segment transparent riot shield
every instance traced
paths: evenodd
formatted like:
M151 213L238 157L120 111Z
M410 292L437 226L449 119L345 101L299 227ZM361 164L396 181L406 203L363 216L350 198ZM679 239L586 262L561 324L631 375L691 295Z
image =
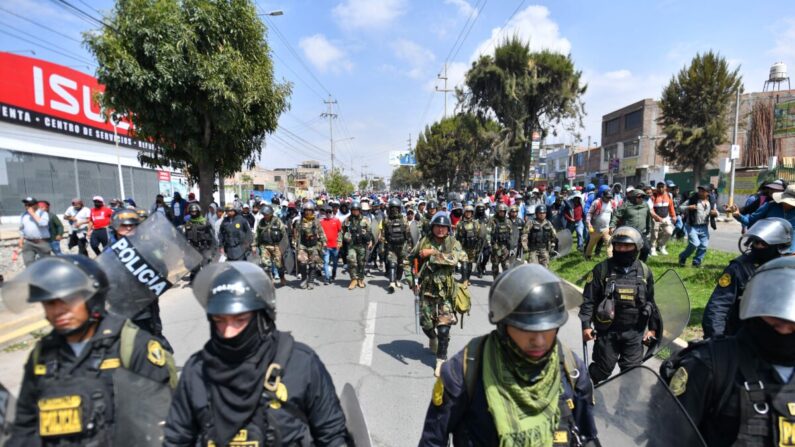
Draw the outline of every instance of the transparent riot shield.
M655 300L659 313L653 313L650 319L656 319L661 329L658 333L656 339L652 340L649 344L644 355L644 361L651 357L661 349L667 346L680 336L689 322L691 309L689 296L686 288L676 271L669 269L655 281L654 287L655 291Z
M117 368L113 374L115 422L113 428L113 447L149 447L162 446L164 437L163 430L171 402L171 389L165 384L159 383L123 368Z
M573 243L572 235L571 231L567 229L557 231L557 254L554 258L561 258L567 255L571 252Z
M5 445L6 440L10 437L10 426L14 418L16 407L16 400L9 390L5 388L1 383L0 386L0 445Z
M202 262L203 256L191 246L182 234L161 213L155 213L138 226L133 234L122 238L111 245L96 260L108 277L110 285L107 297L111 311L126 317L131 318L170 288L183 277Z
M372 443L365 417L354 389L350 383L346 383L343 388L340 398L340 403L346 419L346 426L353 442L354 447L370 447Z
M412 246L416 246L420 238L420 234L421 232L419 226L419 222L415 221L417 220L412 220L409 224L409 230L412 240Z
M594 415L599 441L602 446L677 447L698 447L706 445L694 423L681 405L658 375L652 370L644 366L639 366L628 370L601 383L594 390Z

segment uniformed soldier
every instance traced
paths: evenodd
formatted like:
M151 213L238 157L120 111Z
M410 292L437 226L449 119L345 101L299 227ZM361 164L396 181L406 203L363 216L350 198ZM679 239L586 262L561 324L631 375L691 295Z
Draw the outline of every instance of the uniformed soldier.
M742 255L732 260L719 278L716 286L705 308L702 320L702 327L704 331L704 338L708 338L718 335L734 335L739 329L739 302L747 282L751 277L758 266L789 252L792 240L792 226L787 220L780 218L767 218L758 221L741 237L738 243Z
M740 303L740 319L744 322L736 336L725 337L719 336L693 344L676 354L661 366L661 376L670 379L670 388L687 411L709 446L795 446L795 381L792 374L795 369L795 270L795 257L785 256L768 262L758 268L746 287Z
M212 226L202 214L201 206L197 203L190 203L187 209L190 217L188 221L181 226L182 231L190 245L198 251L203 256L203 262L191 273L190 278L192 281L199 269L212 261L216 248L214 231Z
M431 228L430 227L430 223L437 211L438 207L438 203L432 200L427 203L425 215L421 215L420 223L421 221L421 237L425 237L430 235Z
M467 256L467 261L461 264L461 279L466 286L470 286L470 281L472 270L472 263L478 259L479 253L485 241L481 238L481 223L474 219L475 209L471 204L464 207L464 212L462 220L456 225L455 237L461 245Z
M490 220L487 211L489 204L489 199L484 197L483 201L479 202L475 208L475 220L480 224L482 244L478 256L474 260L477 264L477 269L478 277L481 278L486 270L486 267L491 255L491 247L486 244L486 238L488 231Z
M314 277L319 267L322 266L323 251L326 245L326 238L325 233L315 217L315 205L311 202L307 202L302 209L302 217L300 221L296 223L295 232L296 255L302 277L304 281L300 287L311 290L314 288Z
M556 251L557 236L553 225L546 218L546 205L538 205L535 209L535 219L526 223L521 239L522 246L525 252L525 260L526 262L539 264L547 268L549 267L550 253Z
M281 251L281 245L282 241L286 236L287 230L283 222L279 219L274 217L274 211L271 206L265 205L260 211L263 216L258 225L256 231L256 243L260 253L263 268L268 275L272 278L273 268L276 268L280 279L280 285L285 287L286 283L285 270L283 264L283 254Z
M508 206L500 202L496 209L496 215L490 220L489 227L487 234L487 245L491 247L491 261L494 279L497 277L500 271L500 266L504 270L508 269L510 257L510 241L513 230L512 222L507 217Z
M252 232L247 220L238 214L238 211L232 203L227 203L224 207L226 214L221 224L218 237L219 243L228 261L242 260L246 260L251 251L252 239Z
M507 271L493 283L489 293L489 321L498 327L489 334L472 339L465 348L444 364L434 386L432 400L427 413L420 446L447 446L451 435L455 446L583 446L597 441L593 412L593 387L583 362L557 339L558 330L568 319L561 280L539 265L521 265Z
M117 444L113 437L115 431L124 431L124 427L113 427L122 415L133 411L130 406L148 404L132 401L121 401L121 389L131 387L130 378L153 384L152 393L159 389L158 396L170 396L169 386L176 386L176 370L171 356L151 334L141 330L128 320L106 311L106 295L109 285L107 277L95 261L78 254L40 259L5 285L3 292L6 305L10 300L42 304L46 318L54 328L50 333L37 342L24 368L24 377L8 446L107 446ZM154 395L140 397L154 399ZM142 417L155 415L142 413Z
M584 343L595 339L593 362L588 366L591 378L595 384L609 378L617 362L622 371L642 363L643 345L656 336L659 325L659 314L654 299L654 282L652 270L637 258L644 240L636 229L629 227L620 227L614 231L611 241L613 248L613 257L597 264L587 276L583 294L585 298L578 315L582 323Z
M518 206L514 205L509 208L508 215L508 220L510 221L512 229L509 247L510 248L509 255L510 260L514 260L521 255L520 250L521 245L520 243L521 235L524 229L524 220L519 217L519 210Z
M402 276L404 269L408 266L407 258L410 247L411 236L406 218L401 213L402 202L396 198L391 198L388 203L388 210L387 217L382 222L381 236L383 239L384 246L387 251L386 274L389 280L389 292L393 294L396 288L402 288Z
M449 236L451 225L449 217L444 214L438 214L431 222L431 235L422 238L412 252L409 259L412 266L417 259L419 277L416 291L421 297L421 312L420 325L429 339L429 347L436 355L435 376L439 376L441 365L446 360L450 337L450 327L457 323L454 305L454 301L457 285L453 277L456 265L460 262L467 263L467 258L459 242Z
M357 287L364 288L365 286L364 277L367 251L372 247L372 235L369 222L362 214L362 206L360 202L354 201L350 208L351 214L346 220L343 225L343 237L348 247L347 259L348 263L348 270L351 277L351 282L347 289L351 290Z
M316 353L306 345L295 342L290 334L276 330L275 291L271 281L261 268L245 261L212 265L202 270L194 282L193 293L205 309L210 325L210 339L201 350L190 357L183 370L166 423L164 446L248 446L255 447L291 445L342 446L348 443L344 417L331 377Z

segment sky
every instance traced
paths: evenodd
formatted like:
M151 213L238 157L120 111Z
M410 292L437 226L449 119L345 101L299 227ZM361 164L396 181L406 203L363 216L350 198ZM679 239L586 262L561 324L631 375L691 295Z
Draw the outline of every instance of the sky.
M312 158L330 167L329 120L320 115L327 111L338 116L331 121L337 165L356 182L363 173L386 177L392 172L387 160L390 151L407 150L425 126L445 116L442 80L437 77L447 69L447 89L461 85L466 71L480 54L492 53L495 44L514 34L530 44L532 50L547 49L570 55L587 86L582 144L599 144L602 115L645 98L659 98L663 86L698 53L713 50L725 57L733 68L739 66L746 91L761 91L772 63L782 61L795 70L795 0L703 0L524 1L520 0L257 0L259 12L283 11L283 15L264 17L274 61L276 78L293 84L290 110L280 118L278 131L268 138L259 164L265 168L288 167ZM95 59L80 43L81 33L96 27L65 10L59 0L0 0L0 51L10 51L51 61L93 74ZM113 8L112 0L64 0L93 15L108 14ZM550 142L577 144L573 135L561 134ZM455 96L447 94L447 115L455 112Z

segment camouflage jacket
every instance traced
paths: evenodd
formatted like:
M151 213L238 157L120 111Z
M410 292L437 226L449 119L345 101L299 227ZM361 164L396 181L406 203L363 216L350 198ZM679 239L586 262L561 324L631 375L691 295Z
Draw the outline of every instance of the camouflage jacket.
M360 246L367 246L372 239L372 233L370 227L370 221L366 218L362 216L356 217L352 215L345 220L343 227L343 240L349 245Z
M318 219L309 220L302 218L295 225L295 240L298 247L315 248L325 249L326 245L326 238L325 233L317 220Z

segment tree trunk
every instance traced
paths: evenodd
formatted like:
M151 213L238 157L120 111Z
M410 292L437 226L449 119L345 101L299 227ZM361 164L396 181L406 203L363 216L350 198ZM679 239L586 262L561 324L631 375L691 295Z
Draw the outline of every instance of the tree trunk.
M703 170L702 167L698 165L694 165L693 168L693 187L696 188L699 186Z
M219 198L220 206L224 206L226 202L225 199L225 185L223 176L219 174L218 177L219 186L218 188L219 194Z
M213 186L215 178L215 170L213 164L208 161L201 161L198 166L198 180L200 204L203 210L208 210L208 206L213 200Z

